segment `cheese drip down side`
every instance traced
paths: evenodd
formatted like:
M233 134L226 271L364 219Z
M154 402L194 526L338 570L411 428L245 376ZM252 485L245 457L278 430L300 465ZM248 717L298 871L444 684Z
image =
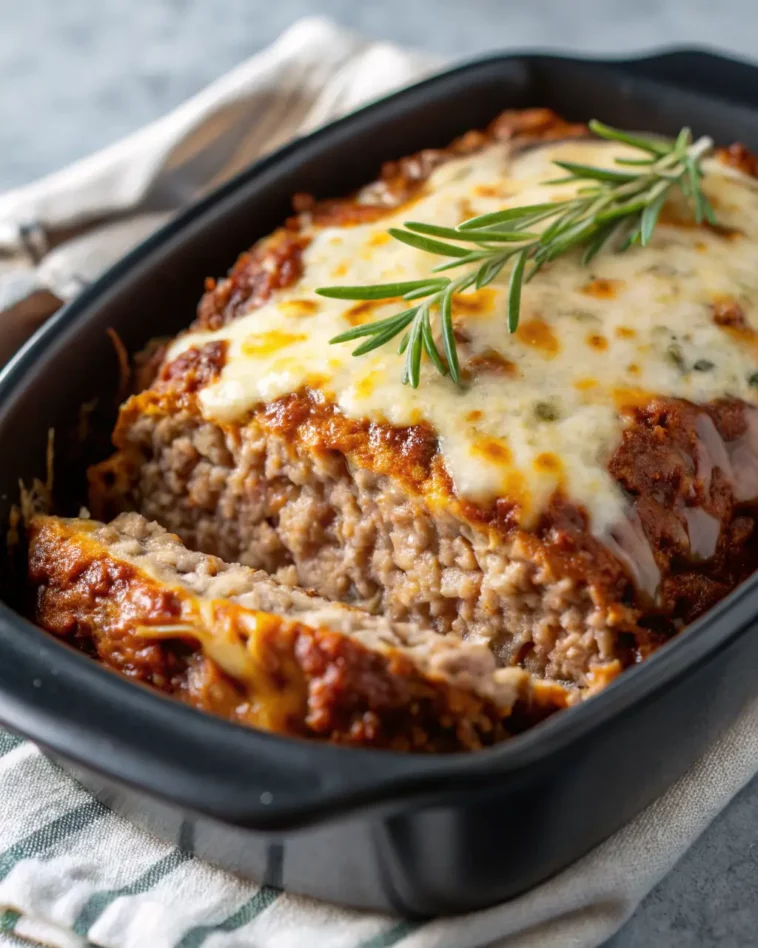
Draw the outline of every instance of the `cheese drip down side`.
M575 192L575 184L549 185L542 183L556 176L555 159L612 168L615 157L633 154L622 145L596 141L567 141L515 151L503 142L441 166L430 176L418 198L369 224L312 228L300 280L260 307L214 332L189 332L174 342L167 359L216 339L228 341L227 362L218 379L199 391L200 410L207 419L221 423L240 421L251 408L306 387L317 388L349 417L405 426L425 422L436 431L444 461L459 497L485 505L502 496L515 502L522 527L532 526L557 489L588 511L592 532L605 538L627 516L627 500L606 467L623 434L626 408L660 395L702 403L726 396L758 401L758 182L715 161L706 161L703 187L723 227L695 226L685 208L666 206L648 248L635 247L622 254L602 251L587 268L574 252L547 265L523 290L520 327L514 335L507 333L507 267L489 287L457 296L453 311L465 384L460 388L424 361L418 390L401 384L402 360L396 342L356 359L351 353L356 344L329 345L329 339L355 325L391 315L407 305L398 300L361 303L317 297L318 286L420 280L443 260L393 240L385 231L410 219L452 227L473 216L504 208L567 198Z

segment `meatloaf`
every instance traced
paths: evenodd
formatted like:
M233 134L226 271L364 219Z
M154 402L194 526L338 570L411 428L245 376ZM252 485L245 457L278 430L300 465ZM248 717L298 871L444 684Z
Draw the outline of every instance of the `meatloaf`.
M333 337L398 312L401 299L345 300L318 296L318 287L427 279L437 259L389 233L409 218L450 229L473 216L573 197L577 181L555 182L555 161L607 168L630 156L625 143L590 139L585 128L538 109L501 114L488 129L385 166L378 180L350 197L321 201L296 194L293 217L242 255L223 280L209 279L192 326L139 362L137 390L122 406L113 435L115 453L89 470L89 507L101 521L132 512L175 533L187 548L136 518L109 527L41 521L32 529L32 571L42 625L81 640L109 664L209 708L259 725L359 742L437 749L488 743L531 716L518 708L560 704L533 699L538 679L565 704L580 699L647 655L721 599L758 565L758 193L754 159L739 145L704 159L701 186L719 221L696 223L675 199L663 203L649 244L597 255L588 266L576 251L554 258L522 289L519 330L507 333L508 266L486 286L458 292L452 302L453 332L460 361L460 385L425 360L415 389L402 382L402 355L390 344L356 357ZM124 532L129 555L147 543L140 530L183 560L222 577L246 576L264 598L250 608L278 614L275 626L236 624L235 648L272 650L298 680L296 709L282 725L239 695L240 680L208 644L217 641L203 622L205 589L145 568L148 557L111 568ZM168 583L177 615L191 614L193 629L157 645L155 623L171 625L159 608L145 649L129 612L140 584L151 587L150 603ZM373 684L360 688L351 712L323 712L324 682L367 663L392 697L381 712L372 705ZM510 669L509 726L490 690L468 679L458 716L458 682L432 661L444 642L444 654L470 674L474 653L491 681ZM126 574L127 615L110 577L96 596L86 565L94 556L105 576ZM324 599L350 628L310 616L314 596ZM402 696L424 719L404 728L394 717ZM221 612L245 609L231 592ZM447 726L427 723L443 707ZM208 675L227 684L210 689Z
M326 601L306 591L277 584L267 574L187 550L178 538L136 514L123 514L109 526L82 519L66 520L40 515L30 523L30 579L35 588L35 617L45 628L92 652L109 667L200 708L261 729L342 743L417 751L468 750L486 746L565 705L570 696L561 685L534 679L520 668L499 668L490 649Z
M754 503L758 497L757 399L758 187L743 153L734 149L706 162L703 187L719 215L719 226L694 224L674 205L665 207L650 245L597 256L589 268L571 253L550 263L523 290L521 325L512 338L503 329L507 275L455 297L453 314L464 382L462 388L424 364L418 390L400 384L400 356L388 346L358 359L329 339L342 330L397 311L397 301L324 300L313 292L318 285L427 277L435 258L389 238L387 229L410 216L452 227L474 214L561 197L576 184L545 184L557 159L611 165L626 146L585 139L582 126L569 125L545 110L503 114L486 130L386 167L377 182L350 198L318 203L298 195L293 219L240 258L226 279L209 283L194 325L161 353L153 380L124 404L113 436L117 453L91 471L90 507L102 518L132 509L176 532L190 548L249 565L370 612L489 646L498 662L585 687L605 665L635 663L723 596L755 566Z

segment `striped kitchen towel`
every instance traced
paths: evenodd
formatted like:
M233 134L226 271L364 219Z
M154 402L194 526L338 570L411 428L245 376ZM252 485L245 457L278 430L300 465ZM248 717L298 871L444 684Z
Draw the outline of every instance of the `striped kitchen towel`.
M758 701L748 706L730 730L687 775L629 825L574 865L533 891L502 906L456 918L418 922L347 910L242 880L193 858L190 854L141 832L96 800L29 743L0 731L0 934L0 945L22 946L26 941L65 948L389 948L591 948L608 939L725 805L758 770Z
M626 828L554 879L508 904L458 918L416 922L338 908L239 879L138 830L97 801L30 744L0 730L0 945L40 944L70 948L438 948L591 948L607 940L724 806L758 770L758 705L755 701L691 772ZM0 361L42 319L178 208L270 148L430 70L432 61L384 43L368 43L324 20L312 19L296 24L280 40L166 117L118 144L37 183L0 196L0 274Z

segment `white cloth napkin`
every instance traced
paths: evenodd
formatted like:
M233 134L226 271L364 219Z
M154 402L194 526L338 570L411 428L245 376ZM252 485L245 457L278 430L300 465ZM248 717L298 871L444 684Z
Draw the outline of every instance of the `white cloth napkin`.
M0 365L48 316L170 217L172 213L294 136L303 134L431 71L436 64L432 58L383 42L368 42L322 18L310 18L297 22L268 49L248 60L167 115L117 143L43 179L0 195Z
M758 704L756 700L696 767L627 827L551 881L502 906L460 917L419 923L338 908L238 879L138 830L100 804L31 745L0 730L0 945L34 942L66 948L438 948L593 948L609 938L726 804L758 770ZM26 330L186 202L272 147L434 68L432 60L383 43L367 43L319 18L298 22L269 49L247 62L166 117L120 143L43 180L0 197L0 282L0 340L7 350Z

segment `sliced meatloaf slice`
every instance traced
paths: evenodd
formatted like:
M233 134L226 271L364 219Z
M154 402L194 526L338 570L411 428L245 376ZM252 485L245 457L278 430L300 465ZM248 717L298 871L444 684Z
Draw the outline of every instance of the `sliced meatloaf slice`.
M327 602L301 589L281 585L263 573L187 550L176 536L134 514L124 514L108 526L88 520L36 516L29 526L29 576L35 591L35 619L44 628L89 651L113 669L199 707L244 724L271 731L349 744L418 751L454 751L487 746L564 706L572 698L564 686L534 679L522 669L498 669L490 649Z

